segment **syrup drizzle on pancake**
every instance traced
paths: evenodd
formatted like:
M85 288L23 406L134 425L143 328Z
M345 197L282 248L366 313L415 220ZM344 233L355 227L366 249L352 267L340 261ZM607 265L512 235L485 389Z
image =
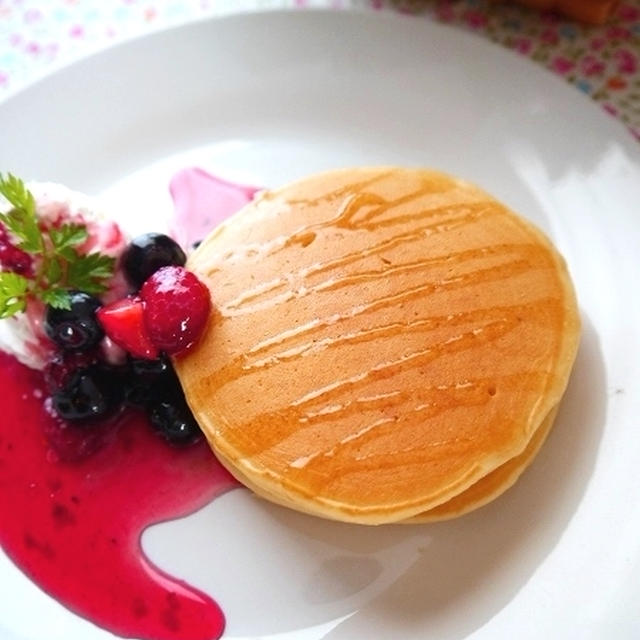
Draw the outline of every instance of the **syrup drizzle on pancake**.
M399 186L393 170L365 172L366 179L347 182L324 193L321 180L309 185L312 196L301 198L295 189L268 193L251 206L251 213L214 232L192 259L191 267L209 282L218 308L210 331L211 340L227 341L217 356L192 354L185 360L201 373L194 378L182 367L196 412L200 398L208 398L215 416L198 415L226 455L260 469L304 495L345 501L376 473L376 493L360 498L367 509L395 499L400 486L430 475L426 468L441 467L432 483L407 493L404 502L417 505L438 488L445 474L467 484L521 451L551 406L538 406L548 390L559 384L555 372L563 347L562 328L567 318L566 286L558 272L558 259L540 234L480 190L440 174L415 172ZM229 415L223 410L239 398L246 398L242 410ZM522 406L521 425L508 416ZM443 501L457 481L450 481L441 496ZM469 463L476 455L482 464Z

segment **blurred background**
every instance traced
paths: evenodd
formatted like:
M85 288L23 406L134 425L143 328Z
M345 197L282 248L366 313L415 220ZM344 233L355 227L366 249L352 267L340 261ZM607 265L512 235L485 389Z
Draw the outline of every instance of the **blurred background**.
M618 119L640 140L640 0L271 0L77 0L0 0L0 100L57 67L110 45L157 30L213 16L246 11L287 9L306 10L314 9L392 11L410 15L417 19L434 20L475 33L545 67L600 104L609 114Z

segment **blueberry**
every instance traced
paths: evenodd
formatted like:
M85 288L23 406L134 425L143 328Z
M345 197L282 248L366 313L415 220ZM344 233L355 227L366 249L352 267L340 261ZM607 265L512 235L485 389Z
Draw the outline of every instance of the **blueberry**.
M96 346L104 336L104 332L96 318L95 313L101 305L100 300L84 292L78 291L70 291L70 298L71 308L67 310L46 306L44 328L48 337L64 350L75 351L86 351Z
M179 384L172 367L170 360L165 355L156 360L140 359L129 357L127 364L127 375L125 383L125 401L130 405L145 410L157 393L162 393L164 389Z
M201 436L201 431L183 396L176 394L172 397L166 397L158 400L149 410L149 419L154 428L170 443L180 445L192 443Z
M94 364L89 367L78 369L70 374L63 387L52 394L52 401L54 409L61 418L74 422L83 422L88 423L108 417L113 414L120 405L123 398L121 373L119 369L103 364Z
M45 384L51 393L61 390L66 386L72 375L76 370L86 368L93 364L97 363L99 359L99 355L98 351L62 351L54 353L45 366L43 371Z
M168 357L163 355L160 358L153 360L141 358L128 357L128 363L132 374L138 378L146 382L155 382L164 377L169 375L174 376L172 365Z
M127 377L125 385L125 400L129 405L145 410L154 429L170 443L178 445L184 445L196 441L202 434L193 416L184 396L181 386L170 360L167 355L155 360L138 359L129 357L127 365Z
M172 367L153 386L152 395L146 408L151 423L155 430L169 442L173 444L188 444L195 441L202 435L199 427L187 403L178 379Z
M161 267L170 265L183 266L186 261L186 255L179 245L167 235L156 233L149 233L134 238L124 252L122 256L123 270L128 281L135 289L139 289L146 280Z

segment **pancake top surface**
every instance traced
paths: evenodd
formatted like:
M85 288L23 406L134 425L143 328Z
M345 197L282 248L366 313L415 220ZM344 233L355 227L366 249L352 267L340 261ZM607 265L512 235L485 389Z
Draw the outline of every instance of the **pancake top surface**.
M188 266L210 287L215 308L209 327L197 348L175 363L190 404L214 450L228 467L249 483L319 515L363 522L394 521L440 504L521 451L563 393L576 350L579 327L574 294L561 258L541 233L475 186L433 171L386 168L334 170L264 194L213 232L190 258Z

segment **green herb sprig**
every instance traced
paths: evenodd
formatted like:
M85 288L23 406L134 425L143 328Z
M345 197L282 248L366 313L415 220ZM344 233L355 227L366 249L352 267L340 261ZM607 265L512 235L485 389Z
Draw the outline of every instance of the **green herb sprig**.
M99 294L107 290L107 283L114 273L115 258L98 252L81 253L76 249L88 239L88 232L84 224L66 223L56 227L41 225L37 217L35 199L22 180L9 173L6 177L0 173L0 192L12 207L7 213L0 213L0 221L13 237L15 245L33 257L35 269L32 276L23 275L9 271L0 271L0 319L7 318L25 310L29 298L34 297L55 308L70 309L70 290L81 290L91 294Z

